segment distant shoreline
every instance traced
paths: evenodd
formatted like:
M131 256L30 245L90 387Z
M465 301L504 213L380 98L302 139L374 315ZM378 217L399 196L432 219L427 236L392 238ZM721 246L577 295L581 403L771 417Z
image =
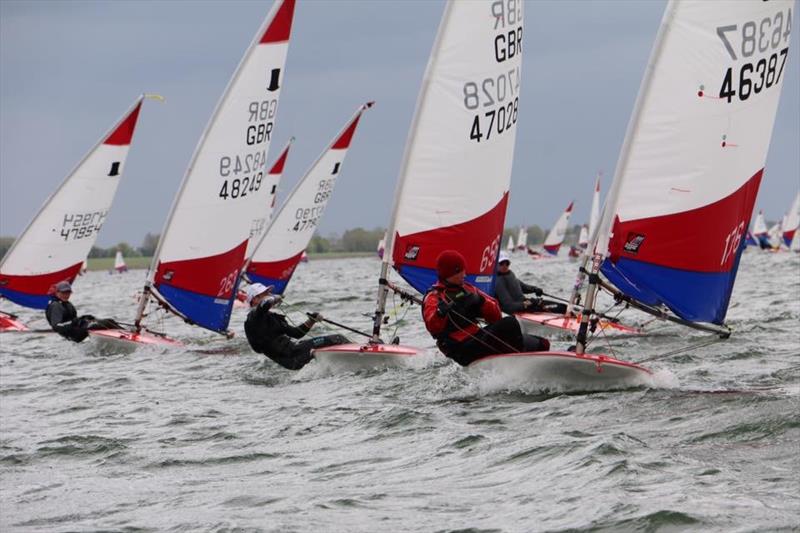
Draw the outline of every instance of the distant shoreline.
M339 259L348 258L377 256L376 252L329 252L321 253L309 254L309 260L334 259ZM114 261L114 257L103 257L101 258L89 258L87 261L87 269L90 271L107 271L113 269ZM129 270L148 269L152 261L151 257L132 256L124 259Z

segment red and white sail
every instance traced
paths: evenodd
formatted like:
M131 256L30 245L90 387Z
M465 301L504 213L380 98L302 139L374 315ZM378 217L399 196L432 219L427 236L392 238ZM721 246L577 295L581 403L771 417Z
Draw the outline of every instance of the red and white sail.
M569 221L572 211L574 202L571 202L565 211L561 215L546 237L543 247L550 255L557 255L561 245L563 243L569 223Z
M73 281L78 274L110 210L125 164L144 96L143 94L136 101L80 162L48 199L5 256L0 264L0 295L21 305L41 309L46 308L50 298L49 289L53 284L63 280Z
M742 245L763 173L782 85L791 62L787 60L794 4L793 0L748 0L708 1L687 0L668 3L629 126L599 230L595 252L607 258L601 270L612 283L631 298L649 305L665 305L686 321L723 324L742 249Z
M446 249L458 249L466 259L467 281L492 292L496 259L501 245L511 175L520 93L523 2L471 2L449 1L446 7L424 77L399 176L392 218L389 225L387 247L392 252L384 256L417 291L425 292L435 281L435 260Z
M224 332L227 328L250 236L265 221L265 207L270 200L266 163L284 78L284 67L289 44L295 0L276 0L240 63L221 98L198 144L169 214L148 277L145 290L186 320L213 331ZM138 324L144 311L144 299L137 317Z
M114 266L114 270L119 273L125 272L129 269L126 264L121 250L117 250L115 255Z
M270 168L266 176L266 181L263 186L267 188L268 192L268 197L263 219L255 221L251 230L250 238L248 242L246 257L249 258L252 254L255 247L260 241L273 218L278 190L282 176L291 146L295 139L291 137Z
M359 107L359 108L307 172L298 182L281 207L259 243L254 248L254 253L246 268L247 276L251 281L273 286L273 293L282 294L291 278L320 221L332 194L360 119L364 111L374 104L370 102Z
M786 216L783 227L783 241L785 245L790 247L794 237L800 226L800 192L798 192Z

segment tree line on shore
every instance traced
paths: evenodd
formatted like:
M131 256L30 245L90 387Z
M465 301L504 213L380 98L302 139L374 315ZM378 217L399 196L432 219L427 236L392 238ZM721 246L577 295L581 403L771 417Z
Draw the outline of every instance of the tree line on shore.
M386 230L382 228L366 229L358 227L346 231L340 235L332 234L325 237L316 234L312 239L306 251L310 254L366 252L375 252ZM159 234L147 233L140 246L133 246L126 242L121 242L106 248L93 246L89 254L89 258L113 257L119 249L125 257L151 257L154 253L159 241ZM543 243L547 231L536 225L527 227L528 233L528 245L537 245ZM574 225L568 229L565 239L565 244L574 244L577 240L580 230L580 225ZM14 242L14 237L0 237L0 257L4 256ZM504 230L502 242L503 247L511 235L516 241L519 227L511 227Z

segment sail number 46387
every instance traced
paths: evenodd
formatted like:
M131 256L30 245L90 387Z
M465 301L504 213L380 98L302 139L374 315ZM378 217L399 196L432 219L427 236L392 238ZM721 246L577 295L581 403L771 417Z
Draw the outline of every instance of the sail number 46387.
M728 67L723 77L719 98L731 103L737 94L740 101L745 101L752 95L778 84L782 75L788 53L788 41L791 31L791 23L792 12L790 7L786 13L779 11L774 16L768 16L759 21L747 21L740 26L736 24L716 27L716 32L732 60L747 59L759 54L761 58L754 58L738 67ZM783 43L785 47L778 50ZM769 50L775 50L771 55Z

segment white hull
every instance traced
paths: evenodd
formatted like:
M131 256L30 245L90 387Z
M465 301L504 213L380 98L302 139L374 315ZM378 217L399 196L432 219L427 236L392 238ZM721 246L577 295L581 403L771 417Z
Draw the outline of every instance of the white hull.
M470 373L502 389L512 389L569 392L581 392L615 390L653 385L652 372L633 363L618 360L608 356L591 354L577 355L571 352L553 351L495 355L482 358L475 361L467 367Z
M350 372L390 368L409 368L419 359L419 351L415 348L397 345L375 344L344 344L317 349L312 351L319 366L329 371L336 372Z

